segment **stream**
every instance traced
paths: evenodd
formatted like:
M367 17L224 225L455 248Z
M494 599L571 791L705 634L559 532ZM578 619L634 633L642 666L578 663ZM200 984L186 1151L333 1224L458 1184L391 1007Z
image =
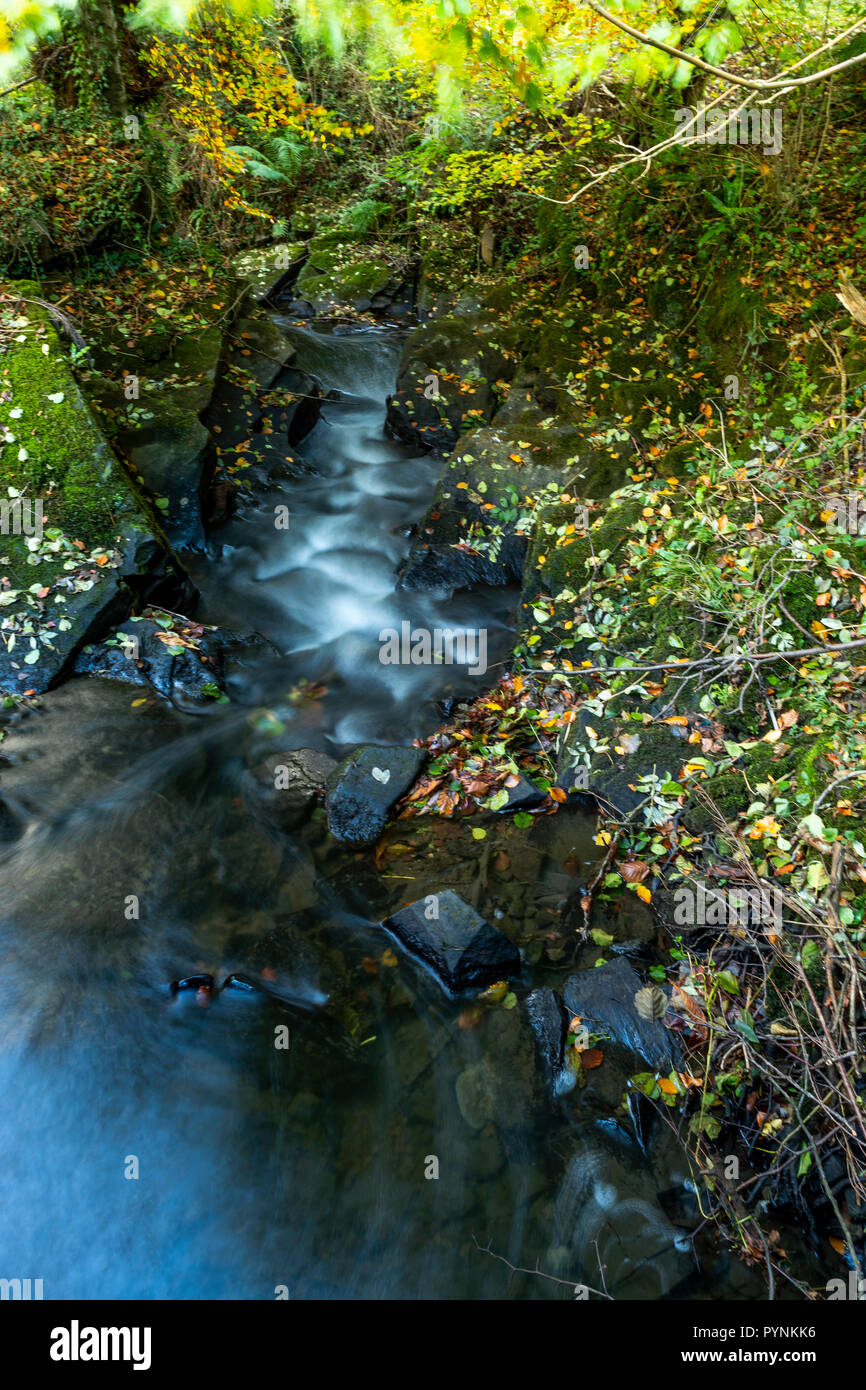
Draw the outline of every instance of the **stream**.
M295 327L299 365L333 395L298 451L309 471L240 509L191 569L201 597L197 620L264 635L272 650L234 678L231 703L194 717L116 680L74 678L7 722L0 764L3 793L24 830L8 836L0 858L0 1276L43 1279L46 1299L570 1298L577 1280L623 1298L739 1296L740 1267L698 1258L689 1236L701 1220L680 1149L665 1127L640 1144L619 1107L620 1078L590 1099L544 1094L523 1007L492 1011L480 1028L461 1025L465 1001L453 1000L397 945L397 964L381 962L394 941L379 925L390 901L365 856L333 846L319 818L284 836L245 813L243 769L270 748L316 748L337 757L359 742L410 743L442 722L436 702L481 693L510 649L517 593L503 588L452 594L397 590L394 575L434 491L441 464L385 437L384 406L396 372L401 336L390 328L334 333ZM382 664L380 631L412 625L488 631L488 676L452 666ZM540 884L520 885L522 912L545 886L555 894L568 856L587 867L596 855L589 816L564 810L521 834L535 849ZM412 853L470 886L477 869L446 822L413 832ZM215 986L171 992L172 981L211 974ZM527 966L517 992L556 975ZM396 870L387 892L418 897ZM274 506L290 506L289 529L274 528ZM289 698L305 681L321 689L313 700ZM496 1256L550 1276L512 1274ZM363 1022L357 1037L345 1025L352 1008ZM510 827L514 866L522 848ZM244 988L238 973L269 988ZM274 1041L288 1027L289 1047Z

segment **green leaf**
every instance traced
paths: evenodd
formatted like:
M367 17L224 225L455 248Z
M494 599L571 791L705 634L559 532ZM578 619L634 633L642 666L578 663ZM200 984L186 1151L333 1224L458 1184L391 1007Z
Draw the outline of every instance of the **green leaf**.
M485 829L478 827L472 828L472 835L475 840L481 840L485 839L487 833Z
M821 960L821 949L815 940L809 940L804 943L801 952L801 961L804 971L808 972L811 968Z
M593 928L590 934L593 940L599 947L608 947L614 940L613 936L599 928Z
M519 812L514 815L513 822L516 827L521 828L526 828L532 825L533 819L529 813L525 812Z
M739 980L729 971L720 971L717 977L719 985L728 993L732 995L740 995L740 987Z

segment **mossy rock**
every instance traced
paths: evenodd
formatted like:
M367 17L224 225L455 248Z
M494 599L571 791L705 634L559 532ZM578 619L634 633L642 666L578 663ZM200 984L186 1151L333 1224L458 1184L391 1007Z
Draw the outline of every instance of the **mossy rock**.
M270 246L253 248L242 253L234 259L233 268L239 279L247 285L249 293L256 302L263 302L285 281L289 279L300 270L307 254L306 244L302 241L276 243Z
M114 412L117 447L136 482L154 507L162 532L174 550L204 547L205 539L201 505L216 460L213 442L201 419L212 400L223 354L223 333L216 324L202 332L185 334L175 340L170 356L148 367L133 360L131 370L139 376L138 398L126 400Z
M407 269L396 267L379 252L360 251L356 241L363 239L347 230L336 230L314 238L310 243L308 258L297 279L294 289L294 304L308 306L308 311L315 316L346 310L362 313L381 307L398 295L406 277Z
M508 355L507 334L498 332L495 318L483 310L471 314L445 318L422 325L406 338L394 394L389 398L387 421L389 432L412 447L446 452L453 448L462 433L490 421L500 402L496 383L510 380L513 370Z
M23 510L6 518L0 541L0 688L12 691L43 690L56 680L81 642L111 617L122 617L125 602L122 575L138 572L158 551L150 525L122 469L99 428L81 392L47 310L31 301L39 295L39 286L29 282L16 286L23 299L5 315L6 336L0 362L0 497L41 505L39 513Z

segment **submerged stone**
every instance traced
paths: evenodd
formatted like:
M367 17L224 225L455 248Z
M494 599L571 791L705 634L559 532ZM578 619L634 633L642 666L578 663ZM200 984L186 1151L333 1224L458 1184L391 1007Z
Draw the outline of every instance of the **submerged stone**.
M257 818L269 821L282 830L293 830L309 816L337 763L326 754L313 749L297 749L269 756L244 775L244 799L248 807Z
M449 992L458 993L468 989L481 989L498 980L517 974L521 967L519 952L513 943L501 932L492 926L454 892L447 890L403 907L383 923L407 948L430 968Z

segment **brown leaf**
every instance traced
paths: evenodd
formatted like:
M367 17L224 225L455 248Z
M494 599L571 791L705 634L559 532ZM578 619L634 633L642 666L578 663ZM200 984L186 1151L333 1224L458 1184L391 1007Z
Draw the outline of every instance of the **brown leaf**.
M636 992L634 999L635 1010L644 1021L652 1022L661 1019L667 1011L668 1004L667 995L657 986L647 986Z
M618 870L622 878L628 882L640 882L647 877L650 871L650 864L639 861L627 860L617 865Z
M489 783L478 779L474 779L465 788L468 794L477 797L487 797L489 790Z
M602 1064L603 1058L603 1054L600 1049L595 1048L585 1050L579 1054L582 1066L586 1069L593 1069L598 1067Z

